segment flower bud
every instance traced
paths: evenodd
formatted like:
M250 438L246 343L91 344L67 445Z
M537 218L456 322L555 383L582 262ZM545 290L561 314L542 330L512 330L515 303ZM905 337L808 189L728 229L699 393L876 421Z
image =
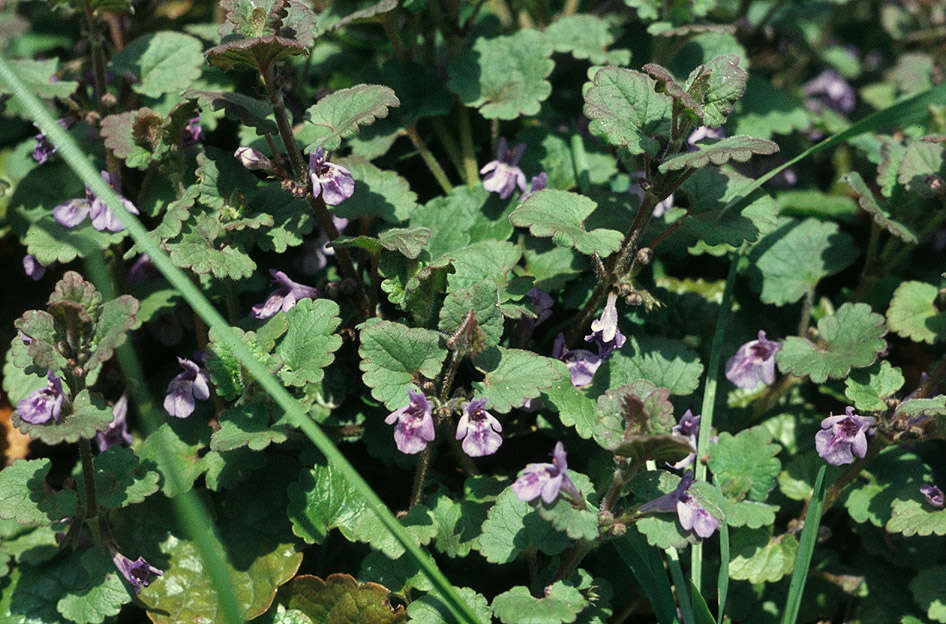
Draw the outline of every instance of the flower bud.
M249 170L256 170L271 171L276 168L272 161L267 157L258 151L248 146L241 146L235 151L234 156L239 159L242 165Z

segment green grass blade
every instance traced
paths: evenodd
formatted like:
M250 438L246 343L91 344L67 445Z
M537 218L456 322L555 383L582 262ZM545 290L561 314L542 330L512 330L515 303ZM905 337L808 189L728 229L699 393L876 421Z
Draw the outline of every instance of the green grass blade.
M817 475L812 495L805 518L805 522L800 539L782 619L782 624L795 624L799 611L821 519L826 491L824 480L827 465L823 463Z
M710 611L700 591L690 582L691 601L696 624L717 624Z
M659 624L678 624L672 588L669 582L658 550L648 545L644 537L634 527L630 527L625 536L612 542L619 555L634 575L652 605Z
M104 200L141 249L164 276L208 326L216 330L223 343L286 414L290 423L302 430L335 468L341 472L383 524L418 564L438 592L443 596L448 607L457 620L469 624L477 623L478 619L465 602L461 600L448 580L440 571L433 560L408 534L351 464L314 422L308 418L304 409L258 361L221 315L182 271L172 263L167 255L149 236L139 221L124 209L118 197L67 133L61 129L43 105L24 85L14 73L5 57L0 54L0 77L38 126L58 149L64 160L95 195Z
M696 624L697 620L692 605L689 587L693 586L684 576L677 551L673 548L668 548L666 552L668 559L668 565L674 585L676 589L677 601L684 624Z
M724 619L725 608L728 596L729 578L728 570L730 561L730 549L728 525L725 520L720 522L718 527L720 540L720 567L718 575L718 605L717 620L721 623ZM721 492L717 483L717 490Z

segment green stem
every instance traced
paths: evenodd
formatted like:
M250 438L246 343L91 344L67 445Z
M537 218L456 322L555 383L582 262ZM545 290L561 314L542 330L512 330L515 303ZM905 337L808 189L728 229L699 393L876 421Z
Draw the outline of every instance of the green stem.
M90 46L92 51L91 56L93 66L94 82L94 94L96 101L96 108L99 109L102 105L102 98L106 92L105 66L106 66L101 34L97 29L94 13L91 7L89 0L83 0L82 6L88 32Z
M583 140L579 132L575 131L570 138L570 144L574 166L574 172L579 189L582 194L588 194L591 189L589 170L589 166Z
M298 184L306 185L307 166L304 161L300 150L294 136L288 113L282 97L274 83L271 65L267 65L260 68L261 76L270 99L280 136L289 159L293 178Z
M530 592L533 597L539 598L543 597L542 589L539 580L539 573L537 561L537 554L535 550L528 550L523 553L526 559L529 573L529 582Z
M475 186L479 179L479 174L472 136L471 122L468 109L462 104L458 104L459 108L459 125L463 164L466 181L469 186Z
M412 124L406 124L406 130L409 137L429 170L443 190L448 194L452 193L453 188L447 176L417 131L416 125Z
M570 16L574 14L579 10L580 0L566 0L566 1L561 14L561 17L565 17Z
M870 292L873 286L876 282L876 277L873 273L875 264L877 259L877 251L880 232L880 228L876 222L872 222L869 240L864 265L861 273L860 282L852 297L852 301L862 301ZM800 331L799 335L803 335Z
M91 441L86 438L79 439L79 452L82 470L82 475L85 492L85 500L86 504L84 512L84 520L95 519L98 515L98 509L96 499L96 494L91 445Z
M432 125L435 133L438 139L450 158L451 163L459 174L463 175L463 164L462 155L459 147L455 140L440 117L437 117L432 119Z
M804 338L807 333L809 328L814 295L814 286L809 286L806 292L803 304L802 313L799 324L798 332L798 336Z

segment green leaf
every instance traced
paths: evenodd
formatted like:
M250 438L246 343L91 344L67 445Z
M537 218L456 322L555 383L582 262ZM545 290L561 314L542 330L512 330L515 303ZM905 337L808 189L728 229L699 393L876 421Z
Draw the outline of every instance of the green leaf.
M275 251L283 254L287 248L301 245L316 226L315 216L306 202L287 193L276 185L267 185L253 192L247 199L247 210L252 213L270 215L273 221L271 227L263 227L261 233L252 233L252 240L262 251Z
M931 507L917 488L913 498L906 500L895 499L892 503L890 519L884 528L891 533L898 533L908 536L918 535L923 536L933 535L942 536L946 535L946 509L938 509Z
M104 509L116 509L141 502L158 490L159 473L147 469L139 463L138 457L128 448L116 446L108 449L95 457L93 461L97 504ZM84 501L84 490L79 488L80 500Z
M409 555L405 555L396 560L391 560L379 551L371 551L363 560L358 576L359 579L376 582L394 591L403 593L415 589L422 591L431 591L433 587L418 565Z
M128 330L132 329L137 323L136 315L140 305L137 299L129 295L122 295L117 298L109 301L102 306L96 320L95 331L92 337L90 348L90 353L85 365L86 371L92 371L112 357L115 349L125 342Z
M75 515L77 508L77 498L73 490L50 491L45 481L51 467L51 460L44 458L35 460L19 459L0 471L0 518L13 520L22 525L41 526L57 522L62 518Z
M213 451L224 452L246 447L254 451L260 451L272 444L280 444L286 441L288 437L285 430L270 426L270 420L279 415L272 404L261 401L241 404L226 410L221 415L219 421L219 429L212 433L209 446Z
M607 369L609 376L608 387L615 387L624 384L630 384L640 379L645 379L660 387L668 389L673 395L688 395L693 393L698 387L704 368L696 353L687 348L682 342L664 338L632 335L628 337L627 343L620 350L615 352L602 368Z
M733 556L729 568L730 579L747 580L751 583L776 582L791 572L798 547L798 542L792 534L786 534L776 537L771 536L769 528L751 529L743 528L734 532L732 543Z
M551 237L557 245L576 248L580 252L588 255L597 254L604 258L620 248L623 235L620 231L601 228L585 231L584 220L598 207L594 201L582 195L566 191L549 189L535 192L515 209L509 217L510 222L515 226L528 227L531 234L538 237Z
M893 506L915 500L926 502L919 490L931 470L918 456L893 446L879 453L871 462L866 473L848 488L846 494L845 506L851 518L860 523L869 522L878 528L891 522Z
M107 429L113 418L111 409L97 393L92 393L88 390L83 390L74 398L71 414L64 407L59 421L55 422L51 420L43 424L33 424L23 421L17 412L14 416L13 423L25 434L36 440L40 440L46 444L53 445L65 442L76 443L80 438L89 439L95 437L96 433Z
M371 395L393 411L409 403L408 389L419 387L420 376L433 380L440 372L447 352L440 344L441 338L439 333L427 329L411 328L389 321L380 321L363 327L360 334L361 344L359 350L363 382L371 389Z
M504 327L504 318L499 308L496 284L491 281L482 281L468 288L450 292L445 299L441 309L438 327L440 331L449 336L454 335L463 324L469 311L473 311L478 327L482 332L482 340L478 341L474 351L479 352L486 348L498 346Z
M30 338L31 342L22 349L26 354L26 358L15 360L16 365L24 368L31 365L44 370L49 369L55 371L64 370L67 365L67 359L56 346L60 341L65 339L64 330L61 324L57 326L56 321L51 314L43 310L27 310L14 324L21 334ZM18 336L13 339L22 343L22 339Z
M51 80L57 75L59 62L57 57L44 60L18 59L9 61L16 74L26 85L32 93L41 98L65 98L71 96L78 86L78 82L71 81ZM13 112L21 112L17 101L6 102L7 110ZM4 81L0 86L0 94L12 94Z
M630 51L621 49L608 52L607 48L614 44L619 26L611 20L587 13L586 15L572 15L558 19L546 29L545 35L555 51L569 53L577 59L588 59L592 65L610 64L620 66L629 64L631 56Z
M360 84L353 87L337 90L323 97L306 111L306 123L301 136L303 141L307 142L306 152L312 152L319 146L328 151L337 149L341 145L341 140L354 136L361 126L369 125L379 118L387 117L389 107L399 106L400 102L392 89L383 85Z
M888 207L878 202L868 186L857 172L850 172L841 177L853 189L861 208L871 216L873 220L880 228L884 229L909 244L916 244L918 241L916 236L909 227L892 218Z
M589 603L578 589L566 584L561 580L546 588L543 598L534 598L527 587L517 586L496 596L492 604L493 611L503 624L557 624L574 622L579 614Z
M739 65L740 57L735 54L726 54L715 58L693 70L687 80L687 92L702 105L702 124L711 127L722 126L734 105L743 96L748 75Z
M946 598L943 594L942 588L946 585L946 564L921 570L910 583L910 590L917 603L924 609L927 617L937 622L946 622Z
M441 552L450 557L465 557L476 545L489 509L498 495L505 487L505 483L489 477L472 477L466 480L463 498L457 503L444 494L438 495L432 505L431 514L436 531L434 546Z
M221 30L222 35L231 30L236 37L256 38L266 35L276 35L290 40L302 48L308 48L314 43L316 26L314 13L307 3L292 0L285 2L278 0L223 0L220 5L226 12L226 24Z
M570 539L593 541L599 536L597 509L586 501L589 495L594 493L593 485L588 477L580 473L569 470L569 477L586 500L583 507L579 507L566 497L560 496L549 506L540 501L536 508L541 517L552 524L555 528L567 534Z
M668 123L671 110L671 97L655 92L656 83L652 78L636 71L613 67L606 67L597 71L594 77L593 84L584 94L584 113L591 121L589 129L592 133L603 138L612 145L626 148L631 154L656 153L659 144L652 136Z
M194 482L208 468L202 457L209 435L209 427L195 419L179 420L174 418L175 422L165 423L156 430L149 434L137 452L142 464L146 467L156 469L162 477L161 490L169 498L190 490Z
M427 246L431 236L431 229L424 227L416 228L389 228L380 233L377 240L382 248L392 251L396 251L410 259L416 259Z
M465 248L474 240L472 236L477 235L476 240L491 238L505 241L511 234L514 227L504 218L501 203L496 195L487 191L480 185L474 187L464 186L454 187L453 192L446 196L437 197L414 209L410 216L410 226L415 227L428 227L431 231L431 238L427 246L431 258L437 260L450 253Z
M810 377L815 383L822 383L829 378L838 379L845 377L852 368L861 368L869 366L874 362L878 354L885 350L887 346L883 337L886 332L883 316L872 312L869 305L845 303L833 314L820 319L817 326L820 339L817 345L806 339L793 336L788 337L776 357L781 372Z
M256 264L249 255L237 247L217 240L224 234L223 226L216 215L205 211L192 216L190 220L183 224L181 233L172 240L167 241L166 246L172 260L177 266L190 269L199 275L210 273L219 279L228 278L237 280L250 277L256 269Z
M765 303L783 305L797 301L802 298L809 289L813 289L821 279L839 272L853 263L859 253L850 236L840 231L836 223L810 219L800 222L792 220L780 221L779 230L772 234L749 255L755 261L761 275L762 287L761 299Z
M30 224L23 240L28 252L41 263L47 266L54 263L66 264L80 257L84 257L122 241L128 233L124 230L116 233L95 230L88 220L73 228L66 228L55 221L51 210Z
M894 333L914 341L932 344L938 340L946 340L946 311L940 310L937 304L939 297L938 289L931 284L915 281L907 281L900 284L894 292L886 314L889 327Z
M897 179L898 183L906 187L908 192L928 196L936 194L927 179L931 176L946 177L946 161L944 157L946 150L941 144L923 141L912 141L907 147L899 166Z
M407 219L416 206L416 194L411 190L407 181L395 172L382 170L364 159L356 157L336 159L334 162L349 169L355 181L355 193L337 206L333 207L332 212L338 216L353 219L378 217L390 223L398 223Z
M202 107L212 107L213 111L223 110L227 118L256 129L257 135L269 134L274 135L279 132L275 122L269 118L273 115L272 107L268 102L256 99L240 93L205 90L194 90L190 89L183 92L183 98L196 98Z
M193 36L171 31L161 31L137 38L113 56L109 65L110 70L117 75L130 74L139 80L132 87L135 92L149 97L156 98L166 93L175 93L186 88L200 76L204 61L201 41Z
M396 114L402 124L415 124L421 119L433 116L448 115L452 104L452 98L435 67L415 62L403 62L391 60L385 63L379 71L377 80L386 84L398 95L401 105Z
M508 274L518 262L521 256L521 251L518 246L508 242L492 240L483 240L449 254L455 271L448 276L449 291L468 288L485 279L490 279L496 282L500 293L505 292L505 287L509 280Z
M904 385L904 377L899 367L893 367L885 360L876 363L869 368L852 371L849 377L845 378L845 396L853 402L855 407L859 411L882 411L887 407L885 399L892 397Z
M305 575L294 578L280 593L279 600L286 607L303 613L313 622L357 622L367 624L389 624L406 621L407 615L402 605L394 608L388 601L389 589L375 583L358 584L354 578L347 574L336 573L328 576L324 581L316 576Z
M305 54L307 49L294 40L272 35L257 38L230 40L206 51L204 55L210 64L221 69L226 70L236 67L242 67L260 71L270 66L274 63L287 59L293 56Z
M78 574L65 573L60 578L66 581L67 590L56 604L57 611L69 621L78 624L97 624L104 621L106 617L117 615L124 604L131 602L132 598L121 580L112 560L102 548L93 548L83 552L79 559Z
M731 161L746 162L755 154L769 155L778 152L778 145L765 139L743 136L731 136L712 143L705 141L698 144L697 151L685 152L672 157L660 164L659 169L661 173L689 168L698 169L710 164L719 166Z
M165 148L162 144L162 133L164 118L154 113L151 109L145 107L137 110L105 116L102 120L99 133L105 138L105 146L130 167L146 170L152 159L161 157Z
M741 500L747 497L759 501L765 501L769 492L775 486L775 480L781 469L781 463L776 457L780 449L779 445L772 442L771 433L764 427L759 426L739 432L736 436L726 432L719 434L718 442L710 448L709 466L724 495L729 498Z
M667 388L658 388L652 383L644 379L639 379L631 383L610 389L597 398L597 424L594 431L595 440L604 448L623 456L668 461L676 461L691 452L695 452L684 437L674 441L667 439L674 424L673 405L667 400L670 393ZM658 452L659 457L651 454L655 451L671 449L668 457Z
M448 88L457 95L465 106L477 108L484 118L510 120L522 116L533 116L539 113L541 103L551 95L551 84L545 79L552 71L555 63L551 60L552 48L546 37L534 30L520 30L516 34L488 39L481 37L475 39L472 47L462 50L450 65Z
M394 560L405 554L404 546L392 536L384 530L384 526L376 514L369 512L358 515L352 531L354 540L369 544L373 548L380 551L387 557ZM398 519L400 523L415 542L421 545L426 545L435 537L437 530L428 508L422 505L415 505Z
M733 134L752 136L769 139L776 134L786 135L798 130L803 130L810 125L808 113L798 100L771 85L769 81L755 74L750 74L746 83L745 93L735 106L736 113L729 123L734 124Z
M552 386L560 377L560 371L555 360L524 350L500 348L486 350L475 359L476 367L485 373L484 381L473 383L475 395L480 398L486 398L490 411L504 414L515 408L522 406L528 399L538 398L543 390Z
M288 330L275 352L282 358L285 368L280 371L280 378L287 384L300 387L307 384L321 381L323 377L323 369L334 361L334 354L342 345L342 338L334 333L340 322L338 305L333 301L325 299L302 299L287 312Z
M568 426L574 426L579 436L587 439L593 435L598 418L596 402L572 384L570 372L563 362L556 364L559 375L557 381L550 387L543 390L542 398L546 405L555 409L558 413L563 425Z
M558 531L548 522L541 518L538 512L527 503L520 500L512 489L506 488L498 497L482 526L482 533L475 548L491 563L511 563L524 551L540 550L546 554L553 555L563 552L571 542L566 535Z
M317 464L312 468L303 472L298 479L289 485L288 490L289 503L287 512L292 525L293 533L309 544L323 542L331 529L336 528L350 541L355 540L354 529L359 518L369 512L365 502L360 498L341 473L329 464Z
M454 619L447 607L435 592L430 592L411 602L407 609L411 624L451 624ZM482 623L491 621L492 612L486 598L472 589L461 587L456 589L460 596L477 616Z

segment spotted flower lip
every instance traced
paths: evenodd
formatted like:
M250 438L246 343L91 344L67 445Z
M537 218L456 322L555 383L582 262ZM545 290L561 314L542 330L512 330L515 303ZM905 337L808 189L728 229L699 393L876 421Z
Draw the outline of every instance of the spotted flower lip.
M562 491L577 501L582 496L567 474L567 459L564 445L560 441L555 444L553 452L553 461L549 463L530 463L520 473L516 481L510 486L520 500L528 502L540 497L545 504L550 504L554 502Z
M775 341L767 340L765 330L759 330L757 339L743 344L734 355L727 360L725 371L726 377L739 388L746 389L756 388L759 384L769 385L773 383L775 376L775 355L782 349L782 343Z
M435 428L432 415L432 406L423 393L409 390L409 403L405 406L390 413L385 419L385 424L395 424L394 438L398 449L404 454L415 454L424 450L429 442L433 441L435 437Z
M317 297L317 289L292 281L283 271L269 269L270 274L278 286L263 303L252 306L251 315L256 319L266 319L272 317L281 310L288 311L301 299Z
M489 162L480 169L484 188L488 191L498 193L501 199L506 199L512 194L517 186L521 192L526 192L526 177L523 171L517 166L526 148L526 144L517 144L513 149L509 149L506 139L501 137L498 144L496 159Z
M937 485L931 484L925 484L920 487L920 491L925 497L929 504L937 508L943 508L946 503L946 497Z
M17 413L23 421L32 424L45 424L51 422L58 422L61 416L64 399L64 393L61 379L50 370L47 371L47 386L37 390L17 403Z
M324 203L330 206L336 206L354 194L355 184L351 171L345 167L328 161L323 149L320 145L309 155L309 171L312 188L313 196L318 198L321 193Z
M718 529L718 522L688 491L694 481L693 472L688 470L682 477L675 490L639 506L637 512L642 515L646 514L676 512L681 525L686 531L691 531L701 538L708 538Z
M147 587L158 577L163 575L163 571L155 567L146 561L142 556L133 561L120 553L115 552L112 557L114 564L120 573L132 586L132 588L136 594L140 591L142 587Z
M834 465L841 465L853 463L855 455L862 458L866 455L868 445L867 436L876 421L871 417L863 417L855 414L853 406L847 406L845 415L834 415L824 419L821 424L822 430L815 435L816 451L828 463Z
M585 341L597 344L599 357L606 358L615 350L622 348L627 339L621 332L618 326L618 315L616 307L617 294L613 292L608 294L607 301L600 317L591 322L592 333L584 337Z
M119 232L125 228L108 207L105 201L93 194L90 188L86 187L86 198L71 199L54 207L53 212L54 219L61 225L70 228L77 226L87 217L91 217L92 226L99 231ZM118 176L104 170L100 172L103 179L118 193L119 189ZM126 211L136 215L140 214L138 210L130 200L118 194Z
M457 424L456 435L456 440L463 440L461 447L464 452L471 457L481 457L495 453L502 444L502 426L494 416L485 410L486 397L469 402Z
M560 333L556 337L553 347L552 357L564 362L570 373L571 384L576 387L586 386L591 383L596 372L604 362L604 358L586 349L566 349L564 335Z
M204 400L208 399L210 395L209 380L209 373L196 363L189 359L178 357L178 361L183 371L173 378L168 386L163 405L169 415L179 418L186 418L192 414L196 406L195 399Z
M701 415L694 415L690 409L687 409L677 424L673 426L672 433L685 437L693 448L697 448L699 428L701 420ZM675 464L670 465L673 469L683 469L694 461L696 454L692 452Z

